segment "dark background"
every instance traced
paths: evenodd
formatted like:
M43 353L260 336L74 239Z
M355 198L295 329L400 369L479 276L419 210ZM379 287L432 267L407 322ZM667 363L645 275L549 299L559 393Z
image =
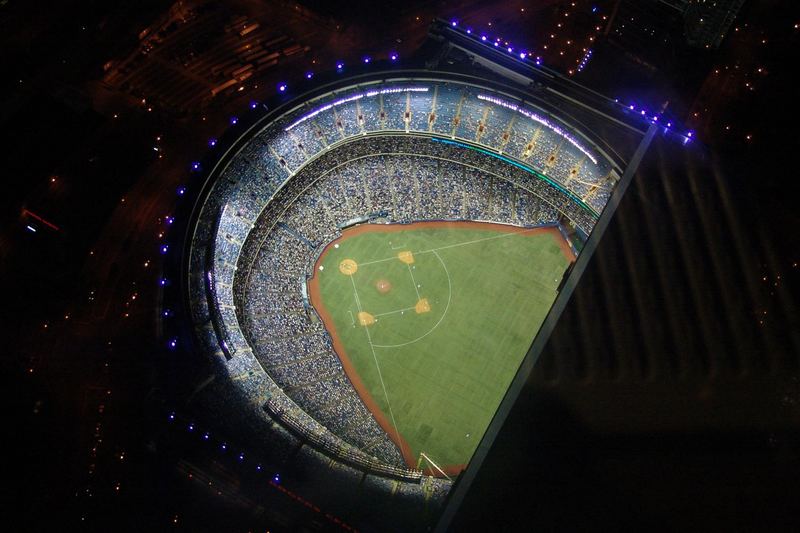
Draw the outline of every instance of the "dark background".
M800 470L800 326L797 313L799 223L794 69L798 62L798 11L791 1L746 2L719 50L698 50L683 43L681 22L661 16L656 2L621 2L620 13L635 17L624 35L599 33L591 63L574 79L608 95L656 107L669 100L672 113L698 134L688 146L659 138L651 149L529 381L455 519L453 529L655 529L798 530L795 506ZM7 408L4 501L13 502L13 522L25 529L116 530L167 529L246 531L279 523L275 516L253 510L269 498L232 465L218 466L244 496L220 500L185 483L178 466L190 453L188 444L170 435L159 418L169 399L156 321L159 236L191 161L205 150L205 139L222 134L231 113L272 90L278 80L299 77L329 47L351 62L379 46L417 47L432 16L452 17L483 27L488 20L519 41L539 47L568 7L569 2L338 2L303 2L331 25L304 26L312 53L244 94L188 112L157 105L151 112L128 93L101 85L104 62L135 50L138 33L170 8L170 1L62 2L56 6L12 1L0 5L2 164L0 265L5 346L1 357ZM31 233L26 208L59 227ZM301 36L297 21L274 16L271 23ZM219 2L221 9L239 13L254 9L248 2ZM569 31L583 36L593 23L588 14ZM287 528L326 529L301 516ZM263 2L258 9L289 10L292 3ZM275 512L298 516L290 504L274 503ZM548 64L565 73L571 67L554 56ZM607 14L615 7L611 1L595 3Z

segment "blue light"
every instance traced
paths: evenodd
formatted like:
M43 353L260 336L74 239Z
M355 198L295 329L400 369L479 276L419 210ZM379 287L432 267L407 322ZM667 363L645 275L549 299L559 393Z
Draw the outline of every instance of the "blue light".
M469 27L466 31L467 34L471 34L472 32L472 31Z
M169 245L165 244L160 247L161 254L165 254L167 253L169 249Z
M340 61L338 63L337 61L336 68L338 70L342 70L344 66L344 62Z
M255 110L258 105L258 103L254 101L250 103L250 108Z
M261 471L262 467L259 463L256 467L257 472L258 471Z
M193 431L195 427L193 423L190 423L187 428L189 432L190 431Z
M305 76L307 79L311 79L313 76L313 72L309 71L307 72L306 72Z
M233 125L237 124L238 120L238 118L234 116L235 117L231 117L230 121L231 125Z
M186 187L182 187L184 186L177 188L177 194L181 196L183 196L184 195L186 191Z
M168 343L168 347L172 350L173 350L176 348L177 344L177 339L175 338L171 338Z
M482 41L486 41L487 40L487 36L483 35L482 34L481 39Z
M363 58L363 62L366 64L369 64L371 60L372 59L368 56L366 56Z
M495 47L498 47L499 46L499 42L497 41L495 41L494 44Z
M166 309L162 312L162 316L164 317L168 317L171 316L172 313L170 309Z
M217 140L212 138L213 139L209 139L208 143L210 147L214 147L217 143Z
M159 285L163 287L167 285L168 284L168 280L165 278L161 278L159 281Z
M667 128L668 126L668 128L672 126L672 123L670 122L668 122L666 126Z
M165 218L167 224L170 225L174 223L174 217L170 216L169 216Z
M221 445L221 448L223 451L227 449L227 447L226 443L223 442Z
M452 20L451 22L451 26L455 27L456 25L457 27L457 22L456 20Z
M629 107L630 110L634 110L635 108L635 107L632 103Z
M686 136L690 138L692 137L694 133L693 131L688 131L690 132L687 132Z
M392 53L390 56L391 61L395 61L399 58L398 57L397 53Z
M285 92L287 88L287 85L284 83L282 83L278 85L278 90L281 92Z
M276 483L280 483L280 475L276 473L273 477L273 481Z
M198 162L193 162L192 165L192 169L195 170L199 170L200 168L200 163Z
M527 54L525 52L521 52L519 55L520 59L524 59L523 60L527 57Z
M242 461L244 458L244 453L242 453L244 452L240 453L238 457L239 461Z
M598 9L596 6L593 6L591 11L593 12L591 13L596 13Z
M172 421L173 420L175 419L175 415L174 412L173 412L168 415L168 419Z
M205 432L207 433L204 433L203 438L204 440L208 440L210 436L209 432Z

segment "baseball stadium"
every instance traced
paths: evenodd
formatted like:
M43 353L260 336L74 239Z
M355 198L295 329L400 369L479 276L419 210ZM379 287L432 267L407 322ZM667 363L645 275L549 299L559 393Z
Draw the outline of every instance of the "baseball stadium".
M262 432L265 447L285 465L302 462L310 472L324 472L338 486L358 485L421 499L437 509L470 461L579 254L619 180L621 169L604 144L540 103L509 86L462 74L425 71L393 71L343 78L281 104L242 129L211 168L193 214L184 263L187 299L196 343L218 363L217 382L227 383L221 403L241 405L251 430Z

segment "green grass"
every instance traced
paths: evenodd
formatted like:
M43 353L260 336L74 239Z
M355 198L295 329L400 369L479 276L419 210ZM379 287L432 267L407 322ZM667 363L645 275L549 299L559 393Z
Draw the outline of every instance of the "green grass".
M344 238L337 249L330 245L317 273L322 306L328 313L346 354L373 399L410 448L405 455L417 458L422 451L444 468L467 464L557 294L555 290L568 263L553 233L509 234L476 222L468 227L411 227L398 232L370 232ZM419 315L413 310L384 314L415 306L418 294L429 301L432 311ZM360 264L352 277L342 274L337 267L346 257ZM377 317L377 322L366 328L357 324L359 307ZM401 249L414 252L413 269L395 257ZM390 293L382 294L374 287L377 279L386 279L393 285Z

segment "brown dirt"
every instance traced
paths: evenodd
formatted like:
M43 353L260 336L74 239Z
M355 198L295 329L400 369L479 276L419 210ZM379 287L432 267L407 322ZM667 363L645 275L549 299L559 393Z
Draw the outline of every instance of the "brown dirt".
M375 287L379 293L384 294L390 292L392 288L392 284L388 280L384 279L380 279L375 282Z

